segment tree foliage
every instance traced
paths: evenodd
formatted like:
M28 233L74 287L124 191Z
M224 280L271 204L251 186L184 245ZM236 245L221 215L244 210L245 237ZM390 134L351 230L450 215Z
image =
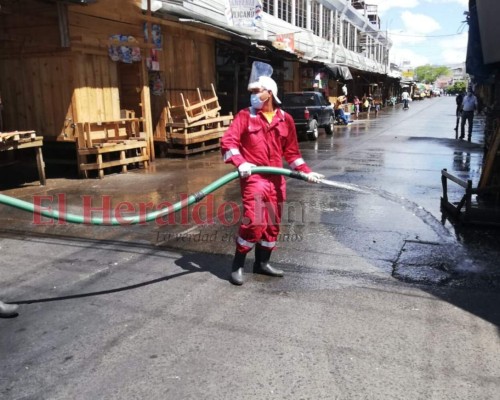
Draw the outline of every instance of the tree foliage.
M414 76L417 81L428 84L433 84L439 76L451 76L451 71L448 67L444 66L439 66L425 65L423 66L419 66L414 69Z
M459 81L457 82L456 82L451 86L450 86L446 89L447 93L452 94L457 94L461 92L465 92L466 88L466 86L465 82Z

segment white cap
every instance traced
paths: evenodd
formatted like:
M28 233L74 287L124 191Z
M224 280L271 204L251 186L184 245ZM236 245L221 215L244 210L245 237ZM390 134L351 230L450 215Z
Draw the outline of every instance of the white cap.
M248 86L248 90L257 89L263 88L263 89L271 91L274 97L275 101L279 104L281 104L281 102L277 95L278 94L278 90L276 82L271 78L267 76L260 76L258 80L249 84Z

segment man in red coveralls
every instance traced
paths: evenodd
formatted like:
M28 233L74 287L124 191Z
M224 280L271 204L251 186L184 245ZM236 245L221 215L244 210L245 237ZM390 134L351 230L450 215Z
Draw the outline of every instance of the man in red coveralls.
M286 184L284 176L269 174L252 174L251 167L258 166L283 167L284 157L291 169L305 173L309 182L319 183L325 176L311 171L303 159L299 150L295 126L293 118L278 107L281 103L277 95L278 91L275 81L267 76L260 76L257 81L250 83L248 88L251 92L251 107L241 110L236 116L220 142L225 163L231 163L237 167L239 172L243 209L243 216L236 242L236 251L232 266L230 281L236 285L243 285L243 272L246 254L256 245L254 272L279 277L283 277L283 271L273 267L269 263L270 256L279 235L282 207L286 197Z

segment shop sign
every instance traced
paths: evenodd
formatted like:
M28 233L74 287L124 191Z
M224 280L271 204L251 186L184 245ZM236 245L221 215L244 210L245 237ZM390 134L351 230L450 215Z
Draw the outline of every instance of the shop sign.
M273 43L273 46L278 49L288 51L293 53L295 51L294 40L294 35L293 33L289 33L287 34L280 34L276 35L276 39Z
M225 15L229 26L249 28L254 28L258 26L262 19L262 5L261 0L225 0Z

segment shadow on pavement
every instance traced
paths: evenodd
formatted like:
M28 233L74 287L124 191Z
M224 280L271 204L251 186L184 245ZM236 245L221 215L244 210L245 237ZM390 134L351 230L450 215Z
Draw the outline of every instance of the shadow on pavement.
M15 305L16 304L29 304L47 302L67 300L88 297L110 294L124 291L136 289L141 287L165 281L189 274L196 271L188 271L166 276L132 285L107 290L92 292L83 293L71 295L55 297L48 298L34 299L16 301Z
M208 272L221 280L228 281L229 273L229 268L231 261L230 257L213 255L212 254L196 253L187 253L175 261L175 264L188 272Z
M490 290L492 291L476 290L473 291L469 289L446 290L446 292L438 293L430 292L445 301L450 303L494 325L499 329L500 327L500 312L498 305L500 301L500 295L498 291Z
M104 295L137 289L146 286L155 284L198 272L208 272L222 280L228 280L229 272L230 258L225 256L199 253L184 253L177 260L178 252L173 250L174 254L168 256L175 259L174 264L184 270L184 271L141 282L135 284L103 290L49 297L29 299L21 299L11 303L18 305L68 300ZM0 235L11 238L20 237L24 240L42 243L48 245L57 245L68 246L85 249L90 248L94 250L109 250L111 247L113 252L121 252L146 256L151 255L157 256L169 252L149 244L126 241L105 239L93 239L77 237L66 235L20 231L9 229L1 229Z

